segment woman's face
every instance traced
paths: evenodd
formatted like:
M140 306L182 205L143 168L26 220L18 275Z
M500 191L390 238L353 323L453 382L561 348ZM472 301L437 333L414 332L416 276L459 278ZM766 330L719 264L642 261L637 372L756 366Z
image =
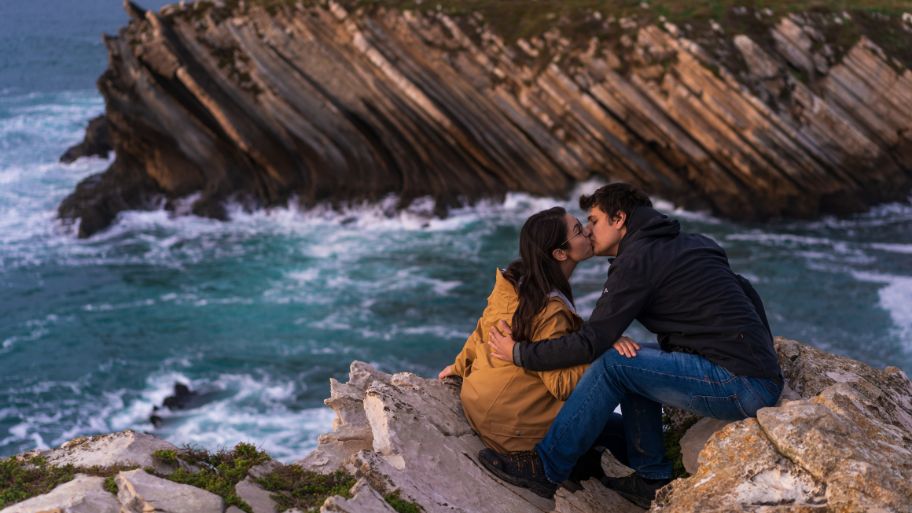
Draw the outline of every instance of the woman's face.
M594 255L593 251L592 242L589 236L589 229L585 226L575 217L568 213L564 216L567 224L567 237L568 249L566 253L569 259L576 262L581 262L590 258Z

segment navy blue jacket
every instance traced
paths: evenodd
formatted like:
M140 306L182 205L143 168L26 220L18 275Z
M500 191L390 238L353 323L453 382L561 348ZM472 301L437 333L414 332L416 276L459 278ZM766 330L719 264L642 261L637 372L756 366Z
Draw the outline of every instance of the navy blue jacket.
M535 343L520 342L514 353L515 362L528 369L539 371L569 367L593 361L610 348L635 319L657 336L661 349L668 351L683 351L698 354L740 376L782 379L771 334L761 300L749 282L732 271L724 250L707 236L681 232L678 222L651 208L639 207L628 219L627 233L621 241L618 254L610 266L603 291L590 318L579 331L559 338Z

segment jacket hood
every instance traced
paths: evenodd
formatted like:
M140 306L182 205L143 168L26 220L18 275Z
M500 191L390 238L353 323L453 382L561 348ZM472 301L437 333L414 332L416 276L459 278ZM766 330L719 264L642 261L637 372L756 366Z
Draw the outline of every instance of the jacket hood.
M495 276L495 284L493 289L489 298L489 303L496 303L497 305L506 307L519 301L518 292L516 288L511 281L506 278L502 270L497 269Z
M650 207L639 207L631 214L627 224L627 233L621 241L618 252L618 257L629 244L635 240L647 238L655 238L676 237L680 232L680 225L678 221L669 217Z

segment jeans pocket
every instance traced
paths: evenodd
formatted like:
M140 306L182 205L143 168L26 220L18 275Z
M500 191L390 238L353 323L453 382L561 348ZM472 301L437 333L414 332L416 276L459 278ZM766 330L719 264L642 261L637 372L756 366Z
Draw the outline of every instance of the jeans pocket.
M740 402L737 395L733 395L720 397L716 396L709 396L693 395L690 400L689 409L692 411L701 415L724 420L740 420L749 416L745 411Z

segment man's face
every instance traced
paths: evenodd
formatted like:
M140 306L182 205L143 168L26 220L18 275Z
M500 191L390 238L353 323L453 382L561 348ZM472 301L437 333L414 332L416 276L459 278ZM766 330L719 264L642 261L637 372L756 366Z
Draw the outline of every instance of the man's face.
M616 256L617 254L620 242L626 233L625 221L627 215L623 212L618 212L617 216L613 219L609 216L597 206L593 206L589 211L587 228L588 226L595 255L602 256Z

